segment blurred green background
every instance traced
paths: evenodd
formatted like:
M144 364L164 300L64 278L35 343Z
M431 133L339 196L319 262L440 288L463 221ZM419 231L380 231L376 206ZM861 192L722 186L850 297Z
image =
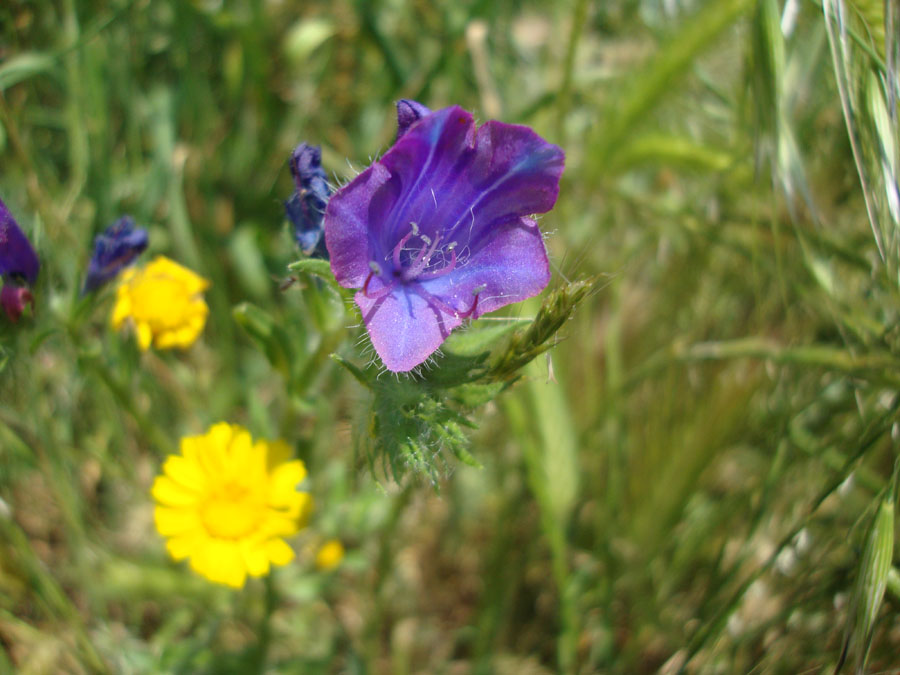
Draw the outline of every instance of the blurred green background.
M899 12L896 1L692 0L382 2L6 0L0 7L0 193L42 257L36 316L14 326L0 318L0 670L24 673L593 673L832 673L846 644L848 673L870 644L869 672L898 672L900 579L891 564L900 363L896 91ZM327 356L329 352L361 363L353 309L323 308L314 283L280 288L296 255L282 205L293 189L286 159L300 140L322 145L325 168L341 184L390 146L395 132L394 101L412 97L433 108L457 103L484 119L527 124L567 151L567 166L557 207L541 219L557 281L602 275L596 292L580 306L547 359L539 358L514 388L474 415L471 450L483 468L447 463L436 487L412 475L399 486L364 460L366 392ZM299 560L237 594L211 585L170 560L153 528L149 484L178 439L220 420L244 424L257 436L285 437L307 464L317 509L309 529L294 540ZM150 253L164 253L211 279L209 326L189 352L139 354L131 339L109 331L110 292L86 304L77 299L94 234L125 212L150 229ZM289 384L232 314L249 301L289 344L313 356ZM315 570L314 550L332 536L344 542L348 554L334 572ZM510 319L533 316L537 301L509 309Z

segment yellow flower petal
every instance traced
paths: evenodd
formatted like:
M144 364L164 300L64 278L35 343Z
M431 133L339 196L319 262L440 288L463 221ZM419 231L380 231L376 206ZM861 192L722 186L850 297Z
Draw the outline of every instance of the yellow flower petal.
M129 296L125 293L120 288L111 318L112 327L116 330L120 329L123 323L131 315L131 305Z
M240 546L241 554L248 572L251 576L258 577L268 574L270 566L267 549L264 542L254 541L248 539L240 541Z
M167 476L158 476L155 480L151 490L151 494L159 503L169 506L193 506L197 504L200 498L197 493L180 485Z
M253 449L253 445L250 433L243 429L238 429L233 432L228 449L230 455L229 460L229 469L235 474L246 477L251 468L251 462Z
M296 486L304 480L307 472L302 461L294 460L280 465L270 474L270 481L269 504L273 506L288 506L296 493Z
M238 588L244 585L246 578L246 569L237 543L233 541L225 541L214 539L209 539L200 546L198 551L191 556L191 565L193 569L210 580L219 583Z
M289 521L296 530L305 526L314 508L314 500L310 494L297 492L292 497L290 502L286 505L279 507L275 513Z
M218 452L223 453L230 444L235 430L239 430L241 427L224 422L220 422L213 425L203 437L206 447L213 448Z
M171 455L166 460L163 466L163 472L170 478L184 487L196 492L200 492L204 490L207 483L206 476L198 464L182 456Z
M147 351L152 343L153 335L152 329L148 323L142 321L137 323L136 330L139 348L143 351Z
M157 506L154 511L154 519L156 527L160 534L164 536L182 536L194 532L202 532L202 523L196 510L192 509Z
M266 543L266 552L271 563L278 566L285 565L295 558L295 554L292 548L282 539L273 539Z
M277 515L277 513L270 513L259 529L267 538L280 537L288 537L294 535L299 531L300 527L296 517L284 515Z
M202 545L205 537L190 534L182 536L170 538L166 543L166 547L172 557L176 561L180 561L186 559Z
M230 442L232 434L231 425L224 423L219 423L212 426L208 433L201 437L194 437L197 456L197 461L208 476L221 476L226 470L228 466L228 459L225 451Z

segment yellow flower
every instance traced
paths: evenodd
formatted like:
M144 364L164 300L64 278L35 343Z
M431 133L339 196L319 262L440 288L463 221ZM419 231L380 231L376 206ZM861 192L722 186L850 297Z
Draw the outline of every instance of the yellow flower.
M191 568L211 581L238 588L244 585L247 575L257 577L266 575L271 565L285 565L294 558L294 552L284 539L295 534L304 525L312 507L312 496L295 488L306 476L305 465L299 460L289 461L290 449L283 441L252 441L249 431L239 426L220 422L210 427L206 434L182 438L181 454L169 456L163 466L163 474L157 477L152 488L152 495L156 501L155 524L160 534L168 539L166 548L175 560L190 559Z
M209 282L188 269L163 256L158 256L155 260L140 268L128 268L122 273L115 306L111 318L112 327L117 330L127 321L134 327L141 350L146 350L153 343L156 348L163 349L176 347L187 348L197 339L204 327L209 310L201 294L209 287Z
M316 566L321 570L325 571L333 569L339 565L344 555L344 548L340 541L333 539L325 542L319 549L316 555L315 562Z

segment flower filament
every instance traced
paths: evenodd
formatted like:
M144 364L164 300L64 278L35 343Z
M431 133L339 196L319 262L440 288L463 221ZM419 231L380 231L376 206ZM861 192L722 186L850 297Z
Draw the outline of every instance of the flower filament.
M411 222L409 232L401 238L394 248L390 257L393 279L386 283L379 289L370 292L369 286L374 276L384 277L381 266L375 260L369 263L370 270L362 289L363 294L370 299L378 299L392 292L398 283L405 284L439 278L453 271L457 264L457 242L453 241L441 252L446 262L442 267L432 266L432 260L439 249L442 238L440 233L433 239L420 232L416 222ZM431 294L417 283L409 288L445 313L464 318L472 316L477 307L479 294L484 290L483 286L476 288L473 292L474 297L472 305L466 310L461 312ZM422 243L420 248L407 256L405 262L403 254L407 250L406 245L412 238L419 238ZM450 260L446 261L446 252L450 252Z

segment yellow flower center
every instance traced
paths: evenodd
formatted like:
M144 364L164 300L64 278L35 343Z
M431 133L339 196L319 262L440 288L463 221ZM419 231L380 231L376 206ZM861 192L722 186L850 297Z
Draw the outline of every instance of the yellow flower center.
M184 285L180 280L170 277L160 275L147 279L141 279L142 283L136 284L131 289L133 304L136 308L135 313L140 318L156 324L161 329L177 326L184 322L186 316L190 314L193 298L185 293Z
M222 539L240 539L253 533L265 515L265 506L247 486L234 482L230 482L218 487L200 508L200 516L206 530L212 537Z

